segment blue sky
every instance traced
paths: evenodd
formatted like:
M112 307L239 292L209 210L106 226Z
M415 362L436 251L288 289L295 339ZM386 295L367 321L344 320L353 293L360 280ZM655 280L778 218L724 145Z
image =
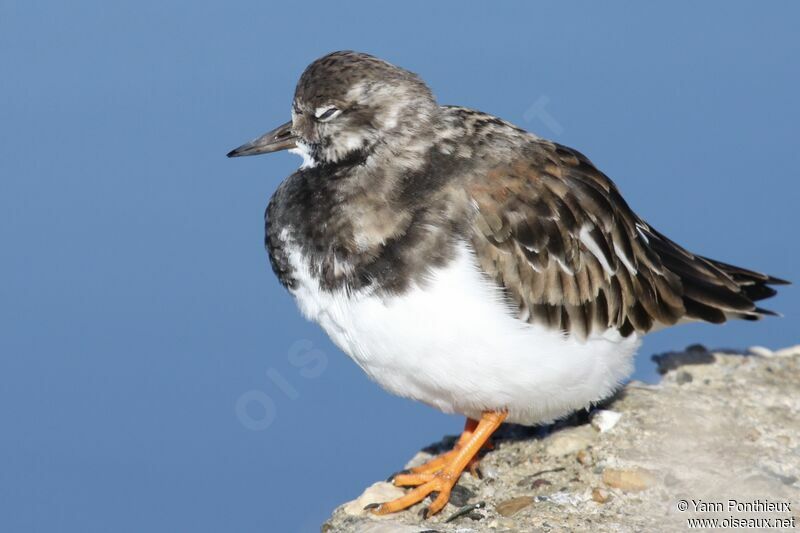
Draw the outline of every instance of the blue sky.
M308 62L334 49L355 49L372 53L420 73L442 102L477 107L584 152L617 183L633 207L654 226L695 252L797 281L800 264L797 236L800 43L796 27L800 9L796 3L690 2L656 5L631 2L520 3L409 2L393 7L368 2L322 3L205 2L0 2L0 424L0 531L315 531L333 507L400 467L418 448L460 428L461 420L382 392L313 325L304 321L271 273L262 246L262 215L271 192L300 162L292 155L226 160L226 151L288 119L294 83ZM798 343L800 300L791 286L768 304L787 315L781 320L713 326L686 326L648 336L637 362L636 378L655 378L649 355L697 342L712 346L788 345Z

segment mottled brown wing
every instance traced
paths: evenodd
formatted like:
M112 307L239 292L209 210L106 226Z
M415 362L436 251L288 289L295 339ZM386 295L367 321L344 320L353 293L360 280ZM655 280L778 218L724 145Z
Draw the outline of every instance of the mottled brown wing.
M754 319L771 312L756 307L753 301L770 296L775 292L767 285L781 280L693 255L651 228L630 209L612 182L579 152L547 141L537 141L525 157L509 165L495 168L483 178L470 183L469 192L478 209L472 240L481 267L505 289L510 300L517 306L520 319L560 329L584 338L591 333L616 327L625 337L634 331L647 332L657 325L672 325L682 319L722 322L731 316Z

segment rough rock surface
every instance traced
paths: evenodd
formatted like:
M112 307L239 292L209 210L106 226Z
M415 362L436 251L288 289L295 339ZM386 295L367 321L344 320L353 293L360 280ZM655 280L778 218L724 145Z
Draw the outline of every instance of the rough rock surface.
M425 521L419 516L424 503L390 517L373 517L362 506L402 494L402 490L382 481L371 486L358 499L340 506L322 527L323 533L346 532L594 531L687 531L690 518L762 518L794 520L794 528L800 528L800 346L774 352L760 347L740 354L727 351L709 352L699 345L685 351L654 356L664 377L657 386L632 381L614 397L590 413L581 413L547 428L502 427L495 439L495 449L485 455L480 465L483 480L464 473L446 509ZM730 498L740 502L765 501L790 503L790 511L750 512L728 508ZM435 453L451 446L455 438L449 437L413 457L408 466L419 464ZM722 512L696 510L693 502L722 502ZM678 510L686 500L688 510Z

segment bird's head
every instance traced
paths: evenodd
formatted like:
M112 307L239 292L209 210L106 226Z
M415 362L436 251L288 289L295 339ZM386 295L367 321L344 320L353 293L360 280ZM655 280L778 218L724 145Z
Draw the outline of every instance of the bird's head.
M381 144L399 146L401 141L414 142L430 125L439 108L430 90L417 75L370 55L349 51L342 51L329 54L311 63L302 74L296 88L291 114L292 120L229 153L229 157L261 154L287 149L304 156L304 166L340 162L367 155Z

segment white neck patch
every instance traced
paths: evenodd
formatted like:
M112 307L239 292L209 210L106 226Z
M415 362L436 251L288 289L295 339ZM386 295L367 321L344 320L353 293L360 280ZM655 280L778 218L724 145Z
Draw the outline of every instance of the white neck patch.
M303 160L299 168L301 169L312 168L317 164L316 160L312 157L309 146L301 142L297 142L296 147L289 150L289 152L300 156Z

